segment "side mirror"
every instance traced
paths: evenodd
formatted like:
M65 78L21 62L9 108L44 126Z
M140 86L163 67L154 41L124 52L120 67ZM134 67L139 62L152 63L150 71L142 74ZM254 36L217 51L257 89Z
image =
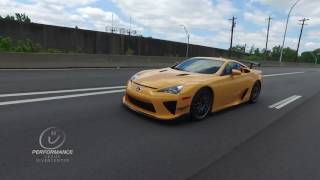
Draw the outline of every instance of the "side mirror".
M240 70L234 69L232 71L232 76L237 76L242 74L242 72Z
M180 62L178 61L174 63L175 64L170 67L173 68L177 66Z

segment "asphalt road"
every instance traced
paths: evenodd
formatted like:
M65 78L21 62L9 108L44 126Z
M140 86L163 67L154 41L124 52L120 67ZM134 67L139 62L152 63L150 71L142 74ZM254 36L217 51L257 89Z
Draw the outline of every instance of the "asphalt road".
M124 92L118 92L126 82L138 69L93 69L71 70L0 70L0 180L47 179L161 179L165 180L188 179L282 179L320 179L319 163L320 157L320 130L320 116L318 112L320 104L320 69L310 68L263 68L264 73L263 90L259 103L252 105L246 104L214 114L202 122L181 121L173 123L161 123L136 114L124 108L120 102ZM67 156L69 162L52 163L36 162L38 155L32 154L33 150L42 149L39 144L39 136L46 128L55 126L63 130L66 136L66 141L60 149L72 149L74 154ZM276 103L285 99L281 107Z

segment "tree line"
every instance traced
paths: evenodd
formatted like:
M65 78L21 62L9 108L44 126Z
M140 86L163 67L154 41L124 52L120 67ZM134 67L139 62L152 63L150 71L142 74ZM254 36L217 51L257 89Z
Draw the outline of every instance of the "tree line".
M278 61L281 53L281 45L275 46L269 50L257 48L255 46L251 46L249 50L246 49L246 45L242 46L243 45L237 45L232 48L232 52L237 52L237 58L242 58L248 60L254 61L267 60ZM287 47L283 49L283 60L289 62L299 62L314 63L316 58L318 58L320 62L320 49L320 48L313 51L308 51L304 52L300 55L299 55L297 59L297 55L296 50L289 48L291 47Z
M0 20L16 21L22 23L31 23L31 19L24 13L23 14L21 13L15 13L15 15L14 16L8 15L4 17L0 16Z

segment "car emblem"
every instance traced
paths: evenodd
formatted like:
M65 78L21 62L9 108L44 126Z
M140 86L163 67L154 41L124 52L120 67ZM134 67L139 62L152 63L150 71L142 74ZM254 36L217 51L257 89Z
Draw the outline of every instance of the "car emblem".
M141 89L138 85L136 88L137 93L138 92L142 90Z

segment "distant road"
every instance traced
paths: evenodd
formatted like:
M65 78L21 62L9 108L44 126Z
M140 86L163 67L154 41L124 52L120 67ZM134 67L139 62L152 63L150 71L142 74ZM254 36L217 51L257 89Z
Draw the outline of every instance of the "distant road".
M246 104L214 114L204 121L194 122L161 123L136 114L124 108L121 102L126 81L135 73L142 69L103 69L49 70L0 70L0 179L35 179L150 179L154 180L199 179L267 179L320 179L320 173L318 164L320 157L320 121L319 117L320 97L320 69L312 68L297 68L272 67L262 68L264 76L261 100L255 105ZM36 162L32 150L41 148L39 144L39 136L44 129L54 126L62 129L67 137L63 147L75 150L68 163L47 164Z

